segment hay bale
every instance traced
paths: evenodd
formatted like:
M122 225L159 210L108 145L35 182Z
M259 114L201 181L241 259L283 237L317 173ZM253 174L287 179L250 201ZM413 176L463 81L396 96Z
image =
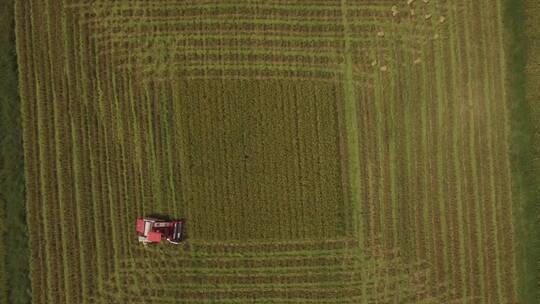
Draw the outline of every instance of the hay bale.
M393 7L392 5L391 12L392 10L392 14L395 18L399 13L399 11L396 5L394 5Z

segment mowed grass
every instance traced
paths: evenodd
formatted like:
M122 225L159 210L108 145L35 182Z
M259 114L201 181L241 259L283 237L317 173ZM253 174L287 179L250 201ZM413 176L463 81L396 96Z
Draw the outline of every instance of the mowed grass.
M415 6L415 13L421 16L412 20L409 25L397 27L395 31L381 28L374 46L363 60L376 71L371 92L360 85L357 91L361 92L360 121L362 127L360 135L362 174L366 238L373 244L381 242L390 248L398 248L412 260L426 260L433 264L432 280L440 283L439 288L450 293L448 297L458 302L474 301L511 303L515 297L515 266L513 260L514 244L512 214L513 199L510 187L510 166L508 156L508 130L504 86L500 6L482 2L455 1L450 6L436 1L424 6ZM387 45L388 41L400 41L400 37L422 33L418 39Z
M30 223L32 292L35 303L184 303L516 303L517 281L514 208L517 195L512 189L509 140L510 128L504 73L502 2L455 0L406 3L331 1L262 1L256 5L242 1L173 3L134 1L64 2L47 0L17 3L17 34L22 98L29 216ZM135 217L153 213L164 213L187 220L187 242L182 245L139 246L132 232Z

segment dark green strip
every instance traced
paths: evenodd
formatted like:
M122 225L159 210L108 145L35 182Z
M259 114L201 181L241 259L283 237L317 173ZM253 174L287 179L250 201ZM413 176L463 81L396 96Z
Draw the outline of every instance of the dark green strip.
M539 101L527 100L527 89L537 90L538 88L534 86L527 87L527 74L525 70L528 55L533 56L537 54L527 54L527 30L535 30L535 28L525 27L525 13L523 0L505 0L504 11L505 33L505 43L507 67L508 104L509 102L511 132L510 139L513 184L512 185L514 200L516 207L516 230L518 285L518 302L523 304L530 303L540 303L540 295L538 285L540 281L539 273L540 251L540 237L538 233L540 229L538 201L540 197L540 188L538 182L539 167L535 163L535 158L540 157L539 143L535 142L536 123L540 120L540 116L533 106ZM524 0L534 2L538 0Z
M0 1L0 222L2 236L0 248L0 303L30 303L30 289L28 255L28 239L26 226L22 137L20 107L20 102L18 94L18 88L15 43L13 0Z

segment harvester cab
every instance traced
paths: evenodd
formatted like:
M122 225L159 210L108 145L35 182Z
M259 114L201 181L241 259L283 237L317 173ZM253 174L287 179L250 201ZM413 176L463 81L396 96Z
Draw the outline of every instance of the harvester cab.
M173 244L179 244L183 239L184 220L165 220L153 218L136 218L136 232L138 236L138 240L145 245L148 244L153 244L160 243L163 239Z

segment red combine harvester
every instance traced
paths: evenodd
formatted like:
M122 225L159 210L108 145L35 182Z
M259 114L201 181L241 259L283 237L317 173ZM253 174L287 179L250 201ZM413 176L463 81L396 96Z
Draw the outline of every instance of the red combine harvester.
M184 220L165 220L153 218L137 218L136 223L136 230L139 242L145 244L160 243L163 239L173 244L179 244L183 239L183 232Z

